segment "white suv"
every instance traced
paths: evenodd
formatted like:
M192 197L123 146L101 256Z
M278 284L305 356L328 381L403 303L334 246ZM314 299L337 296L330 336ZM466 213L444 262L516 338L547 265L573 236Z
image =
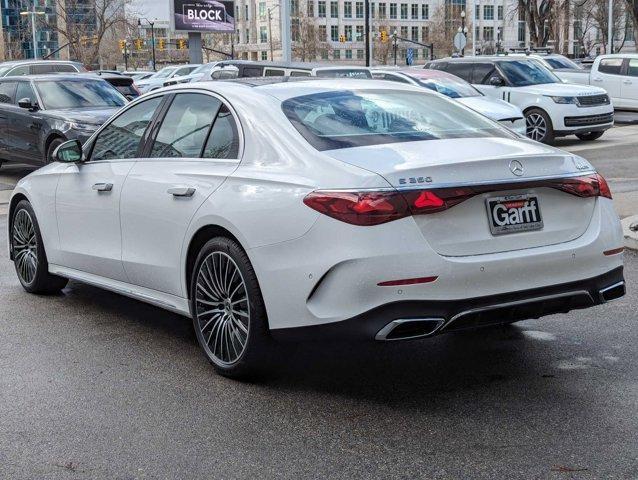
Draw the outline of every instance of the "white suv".
M605 130L613 126L613 105L608 95L602 88L564 83L554 74L536 60L518 57L467 57L463 58L448 58L427 63L426 68L443 70L458 76L473 84L484 94L507 101L519 107L525 114L528 137L541 142L551 144L556 137L574 134L582 140L594 140L602 136Z

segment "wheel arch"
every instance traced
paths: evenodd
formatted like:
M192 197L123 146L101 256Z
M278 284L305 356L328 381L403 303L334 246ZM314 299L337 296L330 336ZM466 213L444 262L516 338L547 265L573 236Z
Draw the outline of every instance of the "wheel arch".
M61 139L66 141L67 137L62 133L56 130L52 130L54 131L49 132L46 138L44 143L43 154L45 164L48 163L47 155L50 144L56 139Z
M9 259L13 261L14 260L13 255L12 241L11 236L13 216L16 207L20 201L24 200L29 201L28 197L23 193L20 192L13 195L10 201L7 221L8 225L7 230L8 239Z

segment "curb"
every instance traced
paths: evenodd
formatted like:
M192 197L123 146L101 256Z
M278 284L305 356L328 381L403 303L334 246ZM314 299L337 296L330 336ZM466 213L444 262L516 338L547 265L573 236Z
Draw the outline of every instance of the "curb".
M625 218L621 220L621 223L623 231L624 243L625 248L633 250L638 250L638 215L634 215ZM632 230L632 227L636 229L637 230Z

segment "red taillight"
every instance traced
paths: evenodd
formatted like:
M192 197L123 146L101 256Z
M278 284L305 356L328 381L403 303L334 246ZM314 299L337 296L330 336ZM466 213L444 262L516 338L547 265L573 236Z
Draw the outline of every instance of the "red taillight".
M525 190L536 188L551 188L584 198L600 196L611 199L611 193L608 184L599 173L575 177L484 185L438 188L419 190L390 190L357 192L337 191L313 191L304 198L304 203L319 212L341 221L355 225L366 226L377 225L413 215L431 214L441 212L461 203L477 195L502 191Z
M360 192L317 191L309 193L304 199L304 204L324 214L336 219L353 225L366 226L377 225L408 216L410 212L404 198L396 191Z
M380 286L403 286L420 284L433 282L437 280L439 276L431 276L429 277L423 277L406 279L380 282L376 285Z

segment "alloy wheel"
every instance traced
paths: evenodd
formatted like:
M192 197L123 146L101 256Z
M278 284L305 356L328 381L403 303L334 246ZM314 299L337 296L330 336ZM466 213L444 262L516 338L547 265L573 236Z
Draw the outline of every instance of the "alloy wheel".
M246 348L250 325L250 308L245 281L236 263L230 256L223 252L216 251L208 255L199 267L196 283L196 322L205 349L213 361L222 365L229 365L237 361L242 355Z
M526 118L526 136L536 141L540 141L545 138L547 131L547 124L543 116L538 113L530 113Z
M17 213L14 219L13 226L13 246L15 263L18 274L23 282L27 284L31 284L36 276L38 262L37 253L37 239L34 224L30 215L25 209L21 209Z

